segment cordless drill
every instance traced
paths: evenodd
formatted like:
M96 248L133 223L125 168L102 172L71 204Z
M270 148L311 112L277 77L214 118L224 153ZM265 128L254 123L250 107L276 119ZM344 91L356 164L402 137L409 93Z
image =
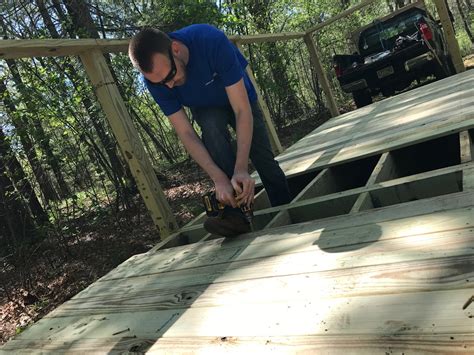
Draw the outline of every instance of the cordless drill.
M216 195L214 191L205 194L202 198L203 202L206 212L207 216L212 217L219 216L217 215L221 214L225 207L222 203L217 200ZM242 212L248 223L252 226L253 214L253 204L251 204L249 208L246 204L241 204L243 205L239 206Z

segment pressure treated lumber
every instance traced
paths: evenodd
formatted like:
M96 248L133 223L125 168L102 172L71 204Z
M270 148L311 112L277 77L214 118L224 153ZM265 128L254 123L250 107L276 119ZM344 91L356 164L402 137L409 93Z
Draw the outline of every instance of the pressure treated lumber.
M358 355L396 353L400 354L421 353L460 354L471 355L474 344L470 333L465 334L457 334L452 339L444 334L407 335L401 334L394 337L382 337L378 338L360 333L356 338L344 335L337 336L333 335L317 336L308 335L295 337L263 336L265 337L249 336L194 337L152 338L124 337L119 338L113 337L76 342L54 341L47 342L31 340L20 341L14 340L9 342L11 351L19 351L27 349L34 354L46 351L64 352L81 354L94 352L105 353L127 353L131 351L142 352L149 354L172 354L180 355L184 352L210 354L216 355L227 354L239 355L244 354L259 354L263 355L288 354L299 352L303 354L325 354L329 355L350 354Z
M380 156L380 157L365 186L368 187L379 181L390 180L396 177L394 173L395 167L393 163L392 158L389 152L386 152ZM355 213L360 211L375 208L368 192L363 192L365 193L360 194L353 206L350 213Z
M333 118L339 115L339 111L334 96L333 92L325 71L318 54L319 51L311 33L309 33L304 36L304 40L308 49L310 56L310 60L313 67L317 75L317 77L324 91L330 113Z
M152 166L137 132L134 126L106 62L102 53L97 50L93 50L81 55L81 59L85 67L91 81L94 86L94 90L104 111L124 157L137 184L139 191L152 218L153 222L158 229L161 238L168 236L173 230L177 229L177 225L174 216L162 190Z
M60 312L48 315L48 319L71 316L81 316L85 317L107 313L120 313L138 311L149 311L173 309L198 308L221 306L232 306L240 304L256 304L268 302L266 297L262 298L262 289L268 294L272 294L272 302L283 302L287 300L303 300L309 296L301 290L311 290L311 297L321 299L390 294L395 292L399 293L457 289L472 289L472 285L466 281L474 276L474 254L468 255L442 256L441 252L436 253L442 257L434 258L425 251L424 256L428 255L431 259L422 259L423 251L419 260L401 259L393 263L363 266L352 269L346 268L324 271L308 270L304 272L265 277L247 272L247 276L260 277L228 281L215 280L202 283L197 280L193 282L190 276L185 284L170 281L171 276L164 275L165 281L163 285L159 279L162 275L157 275L153 278L141 278L134 280L124 280L124 286L120 287L117 283L109 284L110 288L77 297L63 305ZM126 293L121 292L124 288L128 289ZM447 270L440 274L441 269ZM200 281L203 275L198 275ZM471 234L470 241L474 240ZM390 249L387 254L394 251Z
M282 147L279 139L273 122L271 118L270 112L259 87L256 81L250 66L246 66L246 71L253 85L256 92L259 105L263 115L264 120L267 130L271 146L274 154L277 155L283 152L283 148ZM236 41L236 45L241 53L243 51L241 42Z
M37 39L33 40L0 40L0 59L10 59L40 57L63 56L77 56L96 49L102 53L114 53L127 52L129 40L127 39L122 40L100 39ZM265 34L242 36L229 36L230 41L237 41L243 44L284 41L304 38L305 32L289 32L287 33Z
M381 238L380 231L384 231L389 238L405 237L414 230L420 233L436 233L447 229L452 230L474 226L473 204L474 192L463 192L447 196L442 196L422 201L416 201L371 211L366 211L348 216L340 216L262 231L248 236L253 238L241 238L229 241L223 238L201 244L183 246L171 249L167 249L136 256L131 258L98 281L116 280L131 276L182 269L188 269L215 263L229 262L237 257L245 259L247 251L256 258L263 256L271 256L274 251L266 251L269 244L280 253L284 251L290 252L300 245L311 245L317 241L322 233L329 236L318 242L318 246L323 249L343 247L348 244L366 243L375 242ZM278 250L278 242L288 240ZM346 230L341 235L339 230Z
M341 115L337 119L331 120L316 129L276 158L288 178L297 175L374 155L466 130L474 127L474 113L472 109L474 105L474 71L467 71L462 73L372 104L363 108ZM254 177L258 178L256 173Z
M460 51L459 45L456 38L454 28L449 15L447 5L445 0L434 0L442 27L450 55L456 71L458 73L465 71L465 67L463 61Z

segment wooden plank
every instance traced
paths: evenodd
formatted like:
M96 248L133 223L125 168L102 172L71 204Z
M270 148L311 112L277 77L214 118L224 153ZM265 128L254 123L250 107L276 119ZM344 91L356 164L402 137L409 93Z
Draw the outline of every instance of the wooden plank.
M370 228L360 228L351 230L367 234L366 241L355 241L348 245L333 247L330 239L333 234L340 244L342 236L350 239L349 231L332 233L320 231L316 232L316 244L307 246L313 235L307 235L301 240L296 240L293 245L294 250L285 251L284 246L293 244L287 240L275 246L271 244L260 244L267 249L261 250L252 246L242 249L224 250L222 255L215 253L195 253L167 264L155 258L161 264L154 264L151 259L143 260L141 264L102 280L73 298L72 303L78 298L96 297L102 293L131 292L152 288L155 294L157 289L166 290L196 285L214 284L257 279L261 280L281 276L297 275L334 270L351 269L374 265L392 264L402 262L419 261L425 259L464 256L472 253L473 232L467 228L455 230L429 233L420 233L390 240L389 235L395 236L395 232L384 234L377 225ZM48 316L53 317L61 316L66 307L59 309ZM199 293L190 293L189 300L201 297ZM409 233L417 230L416 225L410 230L398 225ZM299 241L305 247L294 245Z
M311 206L328 201L340 199L364 193L392 188L403 185L409 185L421 183L425 180L430 180L432 181L444 175L450 175L472 167L473 163L462 164L421 173L384 182L382 182L366 187L360 187L319 197L312 198L300 201L294 202L290 204L273 207L255 212L255 220L263 216L285 210L290 211L294 209L311 208Z
M465 67L463 61L460 51L459 45L456 38L453 25L450 18L445 0L434 0L434 2L438 12L439 18L441 22L449 53L450 53L453 63L457 73L465 71Z
M337 164L380 153L474 127L474 115L472 108L474 101L474 89L470 83L474 80L474 71L467 72L425 86L383 101L375 103L367 107L341 116L324 124L282 154L277 159L288 177L307 171L320 169Z
M237 35L233 36L229 36L229 39L234 42L238 42L242 44L248 44L270 42L285 41L298 39L302 39L306 32L281 32L283 33L260 34L254 35L237 36Z
M365 186L370 186L377 182L392 179L396 176L395 171L395 167L393 163L393 160L389 152L386 152L380 157ZM370 195L366 191L365 193L360 194L353 206L350 213L356 213L361 210L365 210L369 209L374 208Z
M171 287L169 280L165 279L166 288L160 281L160 276L150 279L139 278L135 282L126 279L123 286L111 283L109 288L75 298L62 305L59 310L47 318L81 316L85 317L107 313L114 313L176 309L232 306L238 304L257 304L267 301L261 293L272 294L271 302L282 302L286 300L303 301L310 292L317 299L332 298L330 299L388 294L474 288L473 284L466 281L474 278L474 254L473 254L422 260L398 260L394 263L383 264L316 272L307 271L303 273L278 275L268 277L259 275L260 266L254 266L254 278L224 282L218 281L201 283L201 275L193 282L178 283ZM237 269L232 268L232 272L236 273ZM128 292L120 292L125 288Z
M259 87L254 76L252 71L249 65L246 68L246 72L254 87L256 92L259 105L262 111L263 116L271 146L274 154L277 155L283 152L283 150L270 114L270 112ZM240 52L243 52L242 48L242 44L239 42L235 42Z
M466 168L468 169L464 169L463 172L462 179L463 191L474 191L474 168Z
M64 56L79 55L90 51L97 50L103 53L111 53L128 52L128 47L129 39L118 40L106 39L36 39L34 40L4 40L0 41L0 59L11 59L37 57ZM303 38L305 32L292 32L288 33L264 34L244 36L228 36L231 41L238 41L243 44L293 40Z
M418 201L384 209L298 225L288 226L284 228L268 230L256 236L250 235L246 238L227 240L222 239L198 245L194 245L132 257L101 279L101 281L122 279L134 275L143 275L182 269L186 270L215 263L219 264L233 261L269 257L286 253L295 253L299 251L339 249L350 245L354 248L378 241L379 244L384 238L394 239L422 233L435 233L448 230L453 230L472 227L474 222L474 215L471 207L464 209L449 211L442 211L447 204L466 203L467 196L474 196L470 194L451 201L441 198L429 199L424 205ZM472 206L472 201L467 202ZM424 215L429 210L430 214Z
M474 157L474 140L469 131L463 131L459 133L460 149L460 157L461 163L466 163L472 161Z
M293 202L327 194L337 191L332 172L330 169L324 169L291 201ZM272 228L289 224L293 223L290 215L288 210L283 210L276 215L264 228Z
M467 109L466 100L470 98L474 92L468 85L469 79L467 73L445 80L442 86L437 82L423 87L424 91L414 90L410 91L411 96L405 96L401 94L377 103L368 107L345 114L335 120L330 120L302 139L287 150L285 154L293 155L298 150L313 152L344 146L348 143L355 144L354 140L364 141L375 136L384 135L390 136L400 130L411 130L420 124L424 126L431 122L437 122L442 115L454 116L458 110ZM444 88L434 96L426 93L432 86ZM416 101L407 104L407 100L416 100ZM470 96L469 91L473 91Z
M106 275L102 277L100 281L114 280L142 274L171 270L179 267L190 268L205 265L210 262L228 262L241 255L243 251L255 245L261 245L260 249L264 248L266 243L271 243L277 249L280 241L284 241L283 248L288 251L293 251L296 246L286 240L295 240L296 245L304 245L305 238L309 238L309 243L314 244L323 231L343 236L324 240L318 243L322 249L341 247L347 244L344 233L340 234L336 231L350 227L357 228L353 231L357 238L351 237L351 244L370 242L379 237L378 232L371 226L385 224L380 228L383 232L382 239L386 234L396 238L422 231L426 233L436 232L447 228L452 230L460 228L472 226L473 216L467 217L463 213L472 213L472 208L468 207L466 211L441 211L453 209L461 209L467 206L472 206L472 201L474 197L473 193L461 193L448 198L443 196L423 201L417 201L348 216L330 218L307 223L254 234L245 238L227 240L223 238L196 245L179 247L133 256ZM371 233L367 233L364 229L368 228ZM395 229L390 229L393 224Z
M173 230L177 229L177 224L159 183L150 161L144 149L137 132L128 113L125 105L122 99L102 53L97 50L93 50L81 55L81 59L91 81L94 86L96 94L119 145L122 153L130 168L131 173L136 181L137 186L154 223L158 230L161 238L168 236Z
M98 49L101 53L127 52L128 48L128 40L93 39L36 39L34 40L4 40L0 41L0 59L10 59L36 57L65 56L77 55Z
M456 290L352 297L337 299L326 298L320 299L310 292L300 301L269 302L267 293L262 292L260 297L267 297L266 302L248 305L242 304L220 307L194 308L148 312L128 312L112 314L107 313L87 318L80 317L44 318L30 328L18 336L18 340L30 340L44 339L45 334L53 341L68 341L92 338L111 337L121 331L128 330L116 337L135 336L143 338L213 336L217 337L232 336L269 336L330 335L348 335L369 334L375 337L440 333L455 337L459 333L472 335L472 321L461 307L472 294L473 288Z
M412 181L408 183L394 186L384 189L380 189L370 192L371 199L375 207L381 207L409 201L419 200L431 197L444 195L457 192L462 191L462 170L455 173L444 175L418 181Z
M360 194L353 206L350 212L352 215L352 213L356 213L362 211L369 210L375 208L375 207L372 201L370 194L366 192Z
M308 48L310 56L310 60L325 94L329 111L331 112L331 116L335 117L339 115L339 111L330 84L323 66L319 58L317 46L310 32L304 36L304 40Z
M254 201L254 207L253 205L254 210L259 210L271 207L271 204L267 193L265 189L264 188L258 192L255 196Z
M259 354L263 355L284 354L319 354L332 355L349 354L356 355L379 354L424 354L428 353L451 354L472 354L474 347L474 341L470 332L463 334L458 333L452 337L434 332L430 334L419 334L415 335L401 334L394 336L374 336L366 334L358 334L357 337L341 335L323 335L285 336L281 337L269 335L261 337L253 336L189 337L168 337L156 339L152 337L110 337L98 339L91 338L72 341L14 340L9 342L6 351L25 352L32 354L57 353L80 354L93 353L122 354L135 353L180 355L184 353L197 354L233 354L237 355L246 354Z
M349 212L351 206L356 201L357 195L377 191L383 196L381 200L392 201L386 205L396 203L393 201L405 202L428 197L460 191L461 187L460 179L456 174L471 167L473 163L467 163L400 178L367 186L330 194L320 197L307 198L303 200L295 200L289 204L255 211L254 224L257 231L263 228L277 227L277 223L296 223L318 218L323 218ZM189 234L201 229L201 225L183 227L180 231L181 235ZM446 184L438 184L438 190L433 190L427 186L431 183L437 183L443 180L450 182ZM408 194L409 189L414 189L415 193ZM313 189L310 185L307 190Z
M358 196L357 194L351 194L349 195L344 195L337 198L324 200L311 204L311 206L299 206L290 208L287 210L291 217L292 223L299 223L334 216L348 214L356 201Z
M306 30L306 34L310 34L323 28L324 27L329 25L335 22L344 17L346 17L354 12L359 10L375 2L377 0L366 0L361 2L361 3L350 8L337 14L337 15L333 16L327 20L323 21L323 22L313 26Z

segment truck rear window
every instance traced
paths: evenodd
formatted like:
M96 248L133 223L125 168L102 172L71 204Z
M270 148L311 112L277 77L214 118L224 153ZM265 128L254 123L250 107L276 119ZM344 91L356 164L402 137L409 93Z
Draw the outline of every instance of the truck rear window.
M404 36L413 34L417 32L416 23L424 16L422 10L414 9L414 11L406 12L384 22L374 22L373 26L363 31L359 38L359 50L361 55L364 56L392 49L394 47L395 41L400 35Z

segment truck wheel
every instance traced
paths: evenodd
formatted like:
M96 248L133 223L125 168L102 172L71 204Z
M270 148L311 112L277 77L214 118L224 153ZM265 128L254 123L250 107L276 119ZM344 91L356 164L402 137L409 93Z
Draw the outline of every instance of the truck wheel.
M444 56L440 59L443 65L441 66L437 63L434 74L437 80L442 79L450 76L456 73L455 72L454 66L451 59L449 55L448 56Z
M360 108L364 106L368 105L372 103L372 97L369 92L364 90L359 90L361 91L356 91L352 93L353 95L354 101L357 108Z

